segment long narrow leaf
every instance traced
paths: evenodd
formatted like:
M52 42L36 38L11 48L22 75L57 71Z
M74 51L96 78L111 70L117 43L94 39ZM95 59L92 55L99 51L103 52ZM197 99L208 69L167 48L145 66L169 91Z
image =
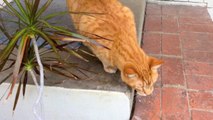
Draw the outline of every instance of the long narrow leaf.
M41 45L38 46L39 50L43 48L47 45L48 45L47 41L44 40Z
M22 5L20 1L21 0L14 0L17 6L24 17L26 21L27 19L28 21L29 23L29 19L26 18L28 18L28 16L27 12L26 12L24 7Z
M15 111L19 98L21 87L21 85L22 83L20 79L18 87L15 98L13 109L13 111Z
M38 10L38 5L39 7L40 0L34 0L32 8L31 17L31 23L34 24L33 21L37 20L35 19L37 10Z
M20 22L20 19L19 21L15 20L7 19L3 19L2 22L13 23L18 25L24 27L24 24Z
M67 29L61 26L60 27L51 25L47 22L43 20L38 20L43 23L48 27L52 29L54 29L58 31L62 32L67 35L78 38L82 39L86 41L95 45L100 46L104 48L109 49L109 48L97 42L96 41L86 37L79 34L74 33L67 30L65 30Z
M15 61L14 61L6 68L5 68L0 72L3 72L9 70L11 67L12 69L12 67L15 63Z
M16 43L20 37L24 34L27 29L24 29L16 33L15 37L11 40L10 41L6 47L0 52L0 71L3 69L5 62L6 64L5 60L7 59L14 48Z
M81 59L87 62L88 62L90 61L86 59L82 56L74 51L66 48L63 48L63 50Z
M34 16L32 17L35 17L34 14L35 16L38 9L40 1L41 0L34 0L32 11L32 13L30 13Z
M4 27L0 25L0 31L9 39L11 39L12 38L9 33L4 29L6 28L2 28Z
M37 19L42 15L52 2L54 0L48 0L38 11L36 15L35 19Z
M3 0L7 7L10 8L11 11L13 12L15 16L19 18L23 23L26 23L26 21L22 15L15 9L13 7L7 0Z
M65 77L72 78L75 76L71 76L67 75L62 71L58 70L54 68L52 68L48 65L44 65L44 69L48 70L49 71L60 75Z
M4 7L2 7L1 9L0 7L0 11L3 12L4 12L11 16L16 16L13 12Z
M5 26L3 17L0 13L0 20L1 26L0 24L0 29L4 34L7 38L7 39L11 39L12 37L11 36L8 32Z
M28 72L27 70L24 74L23 83L23 89L22 93L23 91L23 97L24 95L25 97L26 87L28 80Z
M71 77L77 80L78 79L80 78L75 74L73 73L65 67L60 65L52 65L52 69L55 68L59 68L57 69L63 70L69 73L69 75L73 76ZM51 66L51 65L50 64L50 66Z
M103 45L99 43L94 40L91 40L91 39L81 35L80 34L72 33L72 36L75 37L82 39L84 39L88 41L88 42L98 46L100 46L104 48L109 49L108 47Z
M24 2L26 9L27 14L30 15L32 10L32 6L29 1L30 0L24 0Z
M90 56L95 57L95 55L89 52L82 49L80 49L81 52Z
M3 60L4 56L5 55L9 54L13 49L13 48L18 40L23 34L23 32L24 34L27 29L24 29L16 33L14 38L11 40L10 41L6 47L0 52L0 60Z
M49 35L49 39L50 38L54 40L57 40L71 42L87 42L87 40L75 38L63 36L53 35Z
M37 33L45 40L49 43L55 53L58 57L59 59L60 57L60 56L54 43L48 36L41 31L39 30L33 30Z
M74 14L83 15L87 15L92 17L94 16L90 16L93 14L98 15L100 15L98 14L103 15L103 13L98 13L84 12L79 12L65 11L60 11L62 12L57 12L50 14L46 15L48 16L43 17L43 20L48 20L54 18L58 16L60 16L68 14Z
M19 72L20 74L20 69L24 54L26 48L26 44L28 40L29 36L28 38L28 35L24 35L22 38L18 51L17 58L14 68L13 73L13 80L11 88L9 94L12 94L12 92L16 83L16 82L18 78Z
M64 15L70 13L68 11L64 11L62 12L56 12L51 14L47 14L49 15L43 17L43 21L44 19L45 21L56 17L57 16L59 16Z

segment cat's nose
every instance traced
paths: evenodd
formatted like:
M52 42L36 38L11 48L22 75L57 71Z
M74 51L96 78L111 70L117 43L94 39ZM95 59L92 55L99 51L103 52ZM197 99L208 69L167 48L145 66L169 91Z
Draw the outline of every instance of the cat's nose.
M148 88L150 89L145 89L145 91L144 91L146 95L151 95L153 93L154 89L153 85L152 87Z

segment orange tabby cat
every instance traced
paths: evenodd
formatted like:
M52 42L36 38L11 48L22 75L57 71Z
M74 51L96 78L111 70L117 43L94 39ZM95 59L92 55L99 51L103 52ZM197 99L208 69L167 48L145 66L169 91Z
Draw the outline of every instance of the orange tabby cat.
M134 18L133 14L130 9L124 6L117 0L67 0L67 3L69 11L76 12L98 13L100 14L91 14L87 15L83 14L71 14L74 23L77 30L82 34L88 37L95 39L94 34L108 39L101 39L99 38L95 40L111 49L105 49L105 48L88 43L85 43L102 62L105 71L109 73L115 73L118 68L121 73L121 77L124 82L131 87L135 89L139 94L144 96L153 93L153 86L156 81L158 76L157 69L162 63L162 61L147 55L144 52L137 43L137 39Z

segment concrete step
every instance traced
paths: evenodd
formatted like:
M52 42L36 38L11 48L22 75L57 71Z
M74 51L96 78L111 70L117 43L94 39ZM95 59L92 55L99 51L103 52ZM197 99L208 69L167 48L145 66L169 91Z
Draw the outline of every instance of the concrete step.
M82 74L76 73L81 76L82 80L74 80L66 78L61 77L51 73L46 73L49 80L45 81L44 102L44 113L47 120L70 120L68 119L77 120L128 120L130 117L133 101L134 91L127 86L121 81L119 73L115 74L109 74L104 72L101 64L98 59L90 57L86 57L91 61L88 63L75 58L71 58L70 61L78 62L80 66L96 73L86 72L88 78ZM27 93L24 99L21 95L16 111L12 117L12 107L14 98L11 97L8 101L0 101L0 106L2 106L0 110L0 116L4 116L3 120L13 119L18 120L27 119L31 119L34 117L32 111L32 106L35 100L36 95L37 96L35 87L31 80L27 88ZM121 0L121 2L130 7L133 11L135 15L137 27L138 35L138 40L140 44L145 8L145 0ZM57 11L62 11L66 10L66 5L65 1L54 0L54 1L47 13L51 13ZM73 27L70 22L70 18L68 15L63 17L58 17L53 20L54 22L58 22L58 24L66 26ZM0 95L2 95L8 85L7 82L0 87ZM9 28L13 31L14 25L9 24ZM6 73L1 73L0 76L3 77Z

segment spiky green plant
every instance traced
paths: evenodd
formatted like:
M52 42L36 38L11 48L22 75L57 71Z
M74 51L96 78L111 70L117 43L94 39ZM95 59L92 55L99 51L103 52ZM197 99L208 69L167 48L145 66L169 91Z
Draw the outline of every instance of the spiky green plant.
M67 48L68 43L64 43L64 41L72 42L75 41L88 42L92 42L93 44L100 45L94 41L87 38L78 34L72 32L66 28L61 26L52 25L48 21L56 16L65 14L71 12L60 12L47 15L44 16L43 14L51 4L52 0L47 0L44 4L39 7L40 3L40 0L25 0L22 4L20 0L14 0L14 4L18 7L16 9L6 0L2 0L6 3L6 8L2 8L1 11L7 13L7 14L16 18L15 20L3 20L1 17L1 22L5 23L0 25L0 29L7 38L7 43L0 52L0 72L6 71L12 67L13 71L6 76L0 83L1 84L7 80L8 78L12 77L10 89L8 97L12 94L15 85L19 80L19 85L16 94L13 111L15 110L18 100L21 86L23 85L23 95L25 95L27 80L28 82L28 75L30 70L32 70L39 75L40 75L38 68L38 64L35 56L35 52L33 48L33 40L37 40L40 38L44 39L43 43L38 46L38 50L46 49L39 53L42 60L41 60L45 70L51 71L64 76L69 77L77 78L78 76L68 71L69 74L66 74L60 70L66 71L68 67L76 67L76 64L68 62L61 58L60 51L66 52L72 55L74 55L82 59L85 59L73 50ZM9 22L11 22L17 25L16 32L12 33L8 33L4 25ZM49 53L54 52L54 57L45 57L44 53L45 54ZM50 46L50 48L45 48L45 46ZM14 51L18 51L15 54ZM82 14L80 13L74 13L77 14Z

